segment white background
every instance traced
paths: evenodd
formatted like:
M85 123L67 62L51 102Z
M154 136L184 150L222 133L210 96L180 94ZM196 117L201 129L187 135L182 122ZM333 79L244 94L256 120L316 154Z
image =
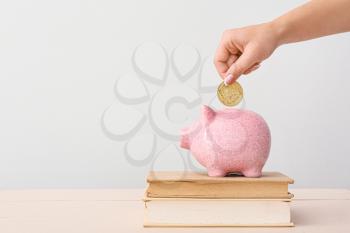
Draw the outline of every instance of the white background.
M187 44L198 49L202 58L213 55L223 29L269 21L304 1L240 1L226 0L220 1L186 0L166 1L157 0L145 1L114 1L110 0L88 1L67 0L55 1L24 1L13 0L0 2L0 188L48 187L144 187L146 173L153 166L163 169L181 169L182 158L167 151L159 161L136 166L127 161L123 150L124 142L112 140L101 129L101 116L106 109L111 112L107 122L112 129L124 126L128 120L134 121L131 116L122 114L123 108L117 105L110 109L116 98L113 88L118 77L133 70L131 57L136 47L145 42L161 43L169 53L178 45ZM294 187L350 187L349 155L350 151L349 133L350 129L350 78L350 34L343 34L280 47L254 74L239 79L245 91L246 108L262 114L270 126L272 134L272 149L265 170L278 170L294 178L296 182ZM196 108L189 110L177 105L172 111L175 118L184 114L195 116L200 111ZM155 55L154 59L146 56L145 66L149 65L151 70L164 67ZM142 152L149 144L147 138L136 143ZM217 82L221 82L208 63L213 72L202 74ZM186 57L178 63L184 67L191 62ZM155 133L151 130L144 129L144 135Z

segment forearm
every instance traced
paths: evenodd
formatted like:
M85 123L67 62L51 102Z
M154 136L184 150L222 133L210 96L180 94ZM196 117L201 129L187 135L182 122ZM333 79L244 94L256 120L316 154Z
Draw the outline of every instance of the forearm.
M274 26L278 39L278 45L295 42L307 40L328 35L350 31L350 0L313 0L281 16L270 23L273 28Z

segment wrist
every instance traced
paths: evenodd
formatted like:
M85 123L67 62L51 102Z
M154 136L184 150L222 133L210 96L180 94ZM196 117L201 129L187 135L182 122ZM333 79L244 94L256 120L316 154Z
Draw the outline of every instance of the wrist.
M274 36L276 43L276 47L278 47L281 45L288 43L287 36L287 25L284 23L279 19L276 19L267 23L269 26Z

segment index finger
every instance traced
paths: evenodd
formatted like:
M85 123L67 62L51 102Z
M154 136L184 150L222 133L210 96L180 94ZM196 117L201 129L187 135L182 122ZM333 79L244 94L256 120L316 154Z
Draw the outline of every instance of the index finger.
M225 74L229 67L227 64L228 59L230 55L230 53L225 47L220 44L216 52L214 59L214 64L219 75L224 79Z
M220 76L224 79L227 71L232 64L238 59L239 55L234 53L230 49L225 46L225 43L221 42L216 52L214 60L214 64Z

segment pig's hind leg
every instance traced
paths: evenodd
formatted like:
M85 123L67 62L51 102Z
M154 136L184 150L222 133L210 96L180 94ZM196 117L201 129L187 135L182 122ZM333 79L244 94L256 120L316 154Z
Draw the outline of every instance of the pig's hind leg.
M242 174L246 177L254 178L259 177L263 176L262 175L262 168L258 167L260 168L256 167L253 167L249 168L245 170L242 171Z

